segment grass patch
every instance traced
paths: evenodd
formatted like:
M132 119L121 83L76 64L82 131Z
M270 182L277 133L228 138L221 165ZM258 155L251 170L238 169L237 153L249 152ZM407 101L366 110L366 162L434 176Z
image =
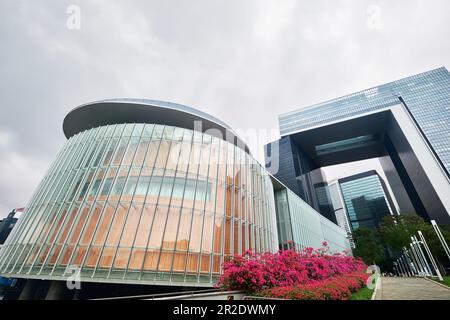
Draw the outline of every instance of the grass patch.
M374 290L365 287L360 290L352 294L352 295L349 300L371 300L372 295L374 291Z
M450 287L450 277L448 276L444 277L443 276L443 281L438 281L441 283L445 285Z

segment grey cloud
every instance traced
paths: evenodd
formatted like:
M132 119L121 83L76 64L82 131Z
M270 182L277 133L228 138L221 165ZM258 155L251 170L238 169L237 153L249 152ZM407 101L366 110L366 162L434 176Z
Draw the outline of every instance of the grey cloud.
M426 1L349 1L270 1L266 0L232 1L204 0L192 1L48 0L1 0L0 5L0 38L2 42L0 53L0 135L12 137L7 143L0 143L0 217L14 207L24 205L65 140L61 128L64 115L77 105L94 100L115 97L149 98L173 101L197 107L222 119L234 128L276 128L278 114L436 67L450 65L450 43L448 39L450 3L446 0ZM66 25L66 9L71 3L81 7L81 30L67 30ZM366 28L366 8L373 3L381 8L381 25L379 31Z

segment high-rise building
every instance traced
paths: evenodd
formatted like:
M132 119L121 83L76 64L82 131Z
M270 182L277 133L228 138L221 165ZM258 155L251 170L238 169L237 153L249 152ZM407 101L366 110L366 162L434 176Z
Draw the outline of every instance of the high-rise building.
M450 73L443 67L308 107L295 110L279 116L281 139L267 146L266 163L268 170L288 186L297 194L316 209L321 210L314 201L314 185L311 181L311 174L323 167L372 158L379 158L386 176L398 203L401 214L417 214L428 220L433 219L443 224L450 224Z
M334 213L338 226L342 228L347 234L351 234L352 232L344 201L339 183L337 180L336 180L329 183L328 188L333 207ZM354 247L354 243L350 240L350 244Z
M23 209L24 208L16 208L9 213L7 217L0 221L0 246L3 245L6 240L16 224L18 220L18 215L16 217L16 214L22 213Z
M345 233L326 219L322 219L317 212L267 172L253 157L245 144L230 127L214 117L189 107L172 103L149 100L114 99L86 104L71 111L64 120L63 129L68 140L36 190L25 209L24 214L0 251L0 274L9 277L28 279L23 293L30 295L37 281L53 281L46 295L55 296L63 289L67 278L76 272L83 283L95 283L96 290L105 285L127 285L163 287L173 286L212 287L221 271L221 264L227 256L241 254L250 249L258 253L278 250L280 243L294 241L300 247L312 245L318 247L326 240L333 251L342 251L350 248ZM280 200L275 201L275 192L290 195L282 201L288 208L282 208ZM277 228L287 229L287 223L292 233L279 238ZM286 219L277 223L277 216L282 214Z
M375 170L362 173L339 179L339 184L343 200L345 205L345 209L352 231L361 227L372 229L376 229L384 216L396 214L396 212L389 194L381 178Z

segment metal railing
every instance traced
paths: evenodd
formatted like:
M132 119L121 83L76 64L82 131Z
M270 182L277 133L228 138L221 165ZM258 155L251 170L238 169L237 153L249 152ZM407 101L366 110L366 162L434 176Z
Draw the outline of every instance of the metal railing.
M178 296L195 295L222 292L218 289L209 289L207 290L201 290L185 291L177 292L163 293L153 294L139 295L131 296L111 297L101 298L91 299L94 300L100 301L103 300L151 300L155 299L173 297Z

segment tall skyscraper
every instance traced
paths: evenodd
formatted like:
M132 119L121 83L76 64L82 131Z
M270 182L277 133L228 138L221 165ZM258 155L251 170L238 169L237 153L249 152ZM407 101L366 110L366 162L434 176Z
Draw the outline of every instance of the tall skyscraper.
M396 212L389 194L381 178L375 170L366 172L339 179L339 184L347 215L352 231L362 227L373 229L377 228L382 218L387 215L395 214Z
M398 202L401 214L417 214L428 220L432 219L444 224L450 224L450 73L444 67L378 86L305 108L298 109L279 116L281 139L266 146L266 167L284 183L293 185L302 183L302 188L290 188L319 211L320 209L314 201L315 196L302 190L314 191L310 176L323 167L372 158L379 158L389 183Z

